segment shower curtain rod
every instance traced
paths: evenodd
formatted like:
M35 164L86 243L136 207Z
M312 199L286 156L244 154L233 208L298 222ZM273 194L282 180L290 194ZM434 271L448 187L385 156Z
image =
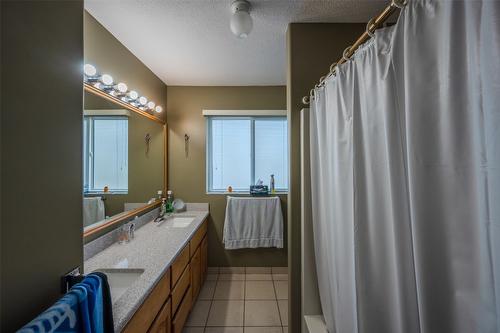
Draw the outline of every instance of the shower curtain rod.
M331 75L335 75L336 71L336 67L341 64L346 62L355 52L358 48L370 38L374 36L374 31L378 29L382 24L386 22L391 15L398 9L402 9L406 5L409 0L391 0L391 3L376 17L371 19L368 23L365 32L356 40L354 44L350 46L345 49L341 58L330 66L330 70L328 74L320 78L319 83L314 87L318 87L324 84L325 79ZM302 103L306 105L310 104L310 96L304 96L302 99ZM310 92L312 94L313 90L312 88Z

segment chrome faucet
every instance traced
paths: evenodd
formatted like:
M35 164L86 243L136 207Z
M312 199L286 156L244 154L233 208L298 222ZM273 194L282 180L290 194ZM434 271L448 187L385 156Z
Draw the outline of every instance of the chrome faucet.
M129 240L130 240L134 239L135 227L135 223L133 222L131 222L129 226L128 235Z

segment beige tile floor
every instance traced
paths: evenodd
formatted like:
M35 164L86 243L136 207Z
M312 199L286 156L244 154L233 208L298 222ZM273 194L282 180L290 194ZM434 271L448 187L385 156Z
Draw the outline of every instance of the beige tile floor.
M288 276L286 267L209 267L207 278L184 328L184 333L288 333Z

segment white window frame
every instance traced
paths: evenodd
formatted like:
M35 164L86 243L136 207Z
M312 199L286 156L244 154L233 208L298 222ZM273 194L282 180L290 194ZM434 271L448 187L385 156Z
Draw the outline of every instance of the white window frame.
M84 194L102 194L104 193L103 189L98 189L93 186L94 173L94 167L93 154L95 145L94 128L94 121L97 119L109 119L113 120L120 119L124 119L128 121L128 116L119 114L115 115L92 115L84 115L84 126L86 127L87 135L84 139L86 144L84 151L84 159L83 157L84 165ZM111 189L105 194L128 194L128 189ZM129 165L127 161L127 170ZM128 161L128 153L127 155L127 159ZM127 174L128 176L128 169Z
M288 121L286 115L281 115L283 114L281 110L278 111L277 115L273 115L266 110L265 113L258 113L257 115L239 116L234 116L232 111L230 114L228 111L215 111L209 110L202 113L206 116L206 194L221 194L228 193L226 189L216 190L218 189L213 189L212 180L212 139L212 120L251 120L251 125L250 130L251 134L251 154L250 159L251 163L250 167L251 171L250 179L250 183L254 185L257 180L255 178L255 120L274 120L279 119ZM250 188L243 190L233 190L232 194L249 194ZM289 183L287 188L276 188L276 193L280 194L284 194L288 193ZM286 146L288 160L289 162L289 154L288 143Z

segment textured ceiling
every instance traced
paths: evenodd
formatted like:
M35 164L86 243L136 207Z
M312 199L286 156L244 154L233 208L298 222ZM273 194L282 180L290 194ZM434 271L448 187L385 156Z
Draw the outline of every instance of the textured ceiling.
M254 22L253 30L247 39L240 40L231 34L229 27L231 0L85 0L85 8L95 18L160 78L168 85L225 85L230 86L253 85L284 85L286 80L286 30L289 22L366 22L380 11L387 4L387 0L331 0L327 1L311 0L251 0L252 8L251 15Z

